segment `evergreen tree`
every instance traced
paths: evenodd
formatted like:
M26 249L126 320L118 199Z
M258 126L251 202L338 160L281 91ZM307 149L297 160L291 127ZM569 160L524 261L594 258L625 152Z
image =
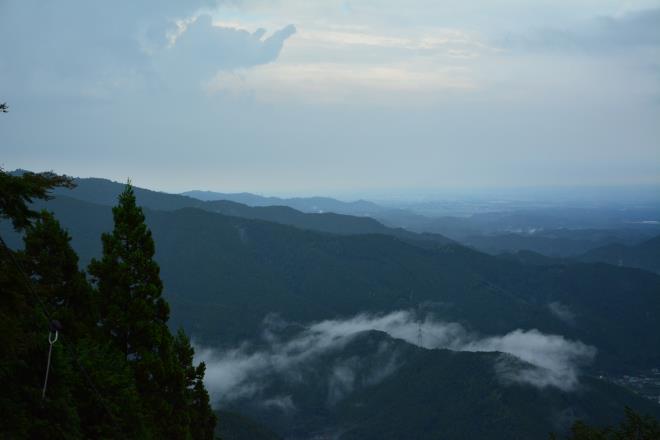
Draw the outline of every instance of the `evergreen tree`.
M159 274L159 267L154 260L155 248L151 233L145 224L144 214L137 205L133 189L129 182L119 198L119 204L113 209L114 227L112 233L102 235L103 255L100 260L93 260L88 269L97 287L101 330L124 355L134 374L135 381L145 412L150 415L155 435L170 438L182 439L193 438L212 438L212 432L202 428L200 436L192 434L194 424L201 423L214 426L215 422L208 403L208 394L203 401L205 390L202 383L204 367L195 369L192 364L193 350L184 334L173 338L168 329L169 306L162 297L163 286Z
M180 329L177 333L174 339L174 344L176 356L176 362L184 372L185 382L184 386L186 411L188 414L188 423L191 428L190 432L192 439L199 440L208 439L212 439L216 421L216 415L212 412L208 393L204 386L203 382L206 366L202 361L196 368L193 363L194 351L186 334Z
M0 219L10 219L15 229L22 230L38 217L39 213L31 209L29 205L36 199L47 200L51 198L50 191L55 187L63 187L72 188L74 185L70 177L58 175L51 172L37 173L26 172L19 176L14 176L6 172L0 168Z
M25 269L33 281L33 285L48 308L52 319L59 321L67 338L72 341L88 334L96 325L95 311L92 302L92 291L84 273L78 268L78 257L70 245L71 238L67 232L62 229L59 223L52 214L46 211L42 211L38 220L29 227L24 239L24 250L22 254Z
M52 393L43 401L41 396L48 346L48 312L39 301L38 294L23 266L28 266L28 256L9 250L3 240L0 246L0 345L0 381L3 385L0 395L0 438L78 438L80 433L78 416L68 385L73 377L69 362L59 354L61 347L55 347L52 368L59 372L48 382ZM0 169L0 218L9 219L17 230L28 228L28 237L32 223L38 214L27 205L34 199L47 199L52 188L61 184L67 186L71 184L70 179L50 173L40 174L26 173L20 176L13 176Z
M79 430L85 438L111 437L140 438L146 431L140 417L142 412L133 376L119 352L106 342L97 327L98 318L91 288L84 273L78 268L78 257L70 245L70 237L51 213L43 211L36 222L28 227L24 240L24 251L18 254L24 262L23 266L31 279L33 288L49 312L50 318L58 321L61 326L59 343L54 346L53 363L49 380L48 402L65 397L73 413L78 419ZM42 416L38 419L45 430L52 429L53 422ZM67 434L64 438L75 438Z
M137 205L133 189L129 183L119 198L119 204L113 208L114 231L102 235L103 253L101 260L93 259L89 266L89 272L97 286L101 328L106 337L122 352L133 371L137 387L144 405L153 418L154 424L169 417L167 402L163 402L162 395L165 388L166 365L171 337L166 325L169 315L169 307L161 296L163 286L159 276L159 267L153 259L155 248L151 233L144 223L144 214Z
M163 287L159 275L159 267L153 259L155 248L151 233L146 226L143 211L137 206L133 189L129 183L124 191L119 197L119 204L113 208L114 231L102 235L103 255L101 260L93 259L89 266L89 271L98 288L101 319L101 327L134 366L135 370L148 381L152 375L143 373L142 367L154 361L163 345L163 338L167 332L166 323L169 317L169 307L161 296Z

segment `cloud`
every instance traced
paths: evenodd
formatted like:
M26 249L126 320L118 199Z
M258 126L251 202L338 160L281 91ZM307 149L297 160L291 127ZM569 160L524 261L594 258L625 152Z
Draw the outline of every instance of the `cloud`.
M596 349L577 341L569 341L559 335L545 335L536 330L525 331L516 330L503 336L490 337L461 344L459 350L466 351L484 351L489 352L496 351L509 354L534 366L534 368L510 368L502 369L502 364L498 365L497 370L505 380L520 383L525 383L541 388L551 386L566 391L574 390L578 384L578 377L579 367L590 362L596 354Z
M251 33L239 29L214 26L209 15L203 12L214 9L221 2L216 0L91 2L84 0L75 0L63 2L39 2L31 0L8 0L0 4L0 82L37 96L70 96L90 98L110 98L119 94L133 94L137 91L145 92L159 86L167 89L186 88L193 84L199 87L201 79L208 79L218 70L249 67L274 61L278 56L285 42L296 30L292 25L284 27L265 39L263 29Z
M195 72L200 78L209 78L219 70L232 70L270 63L276 60L286 40L296 32L295 26L289 25L275 32L269 38L263 38L266 32L263 28L251 33L242 29L214 25L211 16L205 14L199 16L191 22L186 25L184 30L179 34L173 44L158 55L167 61L163 69L176 69L186 73Z
M576 318L575 314L568 306L563 304L559 302L553 302L548 304L548 308L552 314L553 314L558 318L563 321L569 324L574 324Z
M282 99L296 99L302 102L322 102L326 103L353 102L359 97L384 104L401 105L403 101L413 99L435 99L438 93L457 91L473 91L478 87L473 79L470 69L456 66L438 66L418 60L400 64L380 65L331 63L278 64L260 66L252 69L234 72L219 72L207 86L208 91L214 93L225 93L238 96L255 94L262 101L278 101ZM392 97L398 97L397 101L392 101Z
M328 404L333 405L340 401L354 390L356 378L356 371L359 367L360 363L360 359L356 357L351 357L350 359L344 360L334 366L328 382Z
M628 12L620 15L602 15L567 28L559 29L550 27L528 32L527 34L515 37L510 37L502 44L512 47L521 47L540 49L568 51L608 52L660 47L660 8L656 8Z
M381 345L373 354L372 363L352 357L341 359L341 350L358 334L371 330L382 331L397 339L428 349L444 348L459 351L484 352L500 352L509 356L501 356L494 368L504 383L525 384L540 388L553 387L566 391L574 390L578 384L580 366L590 362L596 354L596 349L577 341L570 341L558 335L546 335L536 330L516 330L501 336L481 337L466 330L459 324L436 321L431 316L421 320L412 312L398 311L384 315L359 315L349 319L326 320L308 325L294 335L284 338L278 335L283 332L281 321L272 321L277 325L266 324L262 344L257 347L246 344L223 352L197 347L197 360L207 363L206 385L213 396L225 402L258 396L268 385L271 375L287 377L293 382L301 380L301 373L307 365L330 353L337 353L340 357L332 366L327 379L327 403L332 405L343 399L358 386L368 386L379 382L397 370L405 360L387 345Z

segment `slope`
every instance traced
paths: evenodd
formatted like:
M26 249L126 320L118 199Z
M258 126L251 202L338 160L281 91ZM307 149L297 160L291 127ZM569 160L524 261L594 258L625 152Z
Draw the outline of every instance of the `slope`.
M630 267L642 269L660 274L660 235L636 245L628 246L620 244L614 244L591 250L576 258L577 260L585 262L601 262L614 265Z
M581 340L600 349L597 366L609 368L652 367L660 363L660 321L656 319L660 306L660 277L652 273L600 264L574 264L563 266L527 266L493 257L456 245L432 249L414 245L387 235L364 235L342 236L302 230L280 224L221 215L196 209L184 209L172 212L146 210L147 222L153 232L167 297L172 305L174 326L183 325L200 343L215 346L251 339L260 332L260 324L268 314L275 313L288 320L306 322L355 314L366 311L377 312L417 308L484 334L503 334L518 328L539 330ZM100 232L109 229L111 208L59 197L47 204L73 236L73 244L85 262L100 252Z

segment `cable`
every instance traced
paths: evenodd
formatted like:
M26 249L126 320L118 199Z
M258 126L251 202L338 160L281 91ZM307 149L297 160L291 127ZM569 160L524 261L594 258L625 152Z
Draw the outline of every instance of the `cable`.
M30 279L27 275L9 247L0 235L0 243L22 277L28 290L37 301L41 311L48 321L49 325L49 337L50 335L50 329L53 322L44 302L34 290ZM78 368L82 373L88 385L92 390L101 404L112 420L113 426L117 432L122 433L122 429L113 423L118 419L107 405L103 397L94 384L86 370L80 362L72 347L67 343L66 339L62 339L62 345L68 350L71 357ZM45 391L48 374L47 371L43 393L45 396ZM49 359L48 366L50 363L50 351L49 354ZM50 348L52 349L52 343Z

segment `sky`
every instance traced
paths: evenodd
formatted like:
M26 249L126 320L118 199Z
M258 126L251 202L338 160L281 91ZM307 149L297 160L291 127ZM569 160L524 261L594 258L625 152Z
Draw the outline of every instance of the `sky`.
M200 189L228 192L249 191L265 194L363 194L401 190L654 184L660 183L660 1L574 0L407 0L115 0L0 0L0 102L7 102L11 112L0 116L0 166L6 169L52 170L71 175L104 177L122 181L130 177L136 185L171 192Z

